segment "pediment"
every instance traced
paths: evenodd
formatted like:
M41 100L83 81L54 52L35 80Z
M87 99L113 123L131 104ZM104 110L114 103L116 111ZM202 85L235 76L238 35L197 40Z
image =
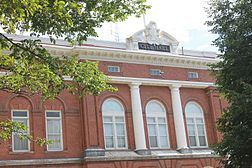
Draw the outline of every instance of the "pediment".
M131 37L127 38L127 48L135 50L142 49L140 45L144 44L148 47L151 47L159 49L159 48L161 49L156 51L162 51L162 48L169 47L170 52L172 53L176 53L179 43L173 36L166 32L162 31L161 31L157 28L156 23L151 21L145 28L133 34ZM166 50L163 51L166 52ZM167 51L168 53L168 48ZM155 51L157 50L152 50Z

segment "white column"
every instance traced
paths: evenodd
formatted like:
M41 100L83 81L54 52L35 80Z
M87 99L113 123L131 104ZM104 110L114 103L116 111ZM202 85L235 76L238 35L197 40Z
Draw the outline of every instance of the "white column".
M186 134L184 120L182 107L181 102L180 92L179 88L182 87L179 85L173 85L170 87L171 91L172 103L174 119L175 128L177 143L177 149L188 149L188 147L186 138Z
M139 85L142 83L132 83L131 85L130 83L131 96L132 110L133 120L134 134L135 138L135 142L136 150L146 150L146 141L145 137L144 124L143 119L141 102Z

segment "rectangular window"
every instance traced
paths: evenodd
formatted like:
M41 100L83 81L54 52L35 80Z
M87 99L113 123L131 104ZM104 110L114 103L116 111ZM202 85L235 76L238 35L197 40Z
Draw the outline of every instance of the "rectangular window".
M48 140L52 140L52 143L48 145L47 146L47 150L50 151L62 151L63 149L62 129L61 111L46 111L46 136Z
M195 79L199 78L199 77L197 72L188 72L188 78L191 79Z
M150 69L149 72L150 75L156 76L160 76L162 73L160 69Z
M126 145L126 141L125 124L124 117L120 116L104 116L103 119L104 127L105 141L105 145L106 149L123 149L127 147Z
M195 118L188 118L186 119L187 123L187 129L189 138L190 146L193 147L205 147L207 146L205 132L204 128L204 124L203 119L199 118L193 119Z
M14 132L12 135L12 151L15 152L25 152L29 151L30 146L29 141L28 139L21 139L20 140L19 135L28 135L29 133L29 115L28 111L24 110L13 110L12 113L12 121L23 123L24 125L28 127L28 129L27 131L19 132Z
M118 66L108 66L108 72L120 72L120 67Z
M169 145L168 144L167 125L166 121L164 117L147 117L147 122L148 132L149 136L150 148L168 148Z

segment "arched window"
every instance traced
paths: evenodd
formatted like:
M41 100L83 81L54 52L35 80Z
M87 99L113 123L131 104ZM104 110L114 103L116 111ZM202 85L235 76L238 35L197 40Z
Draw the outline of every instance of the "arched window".
M147 103L146 109L147 123L149 139L150 148L169 148L168 136L167 125L166 113L165 109L162 104L159 101L153 100Z
M125 124L125 116L124 118L125 111L122 105L118 100L110 98L112 99L109 99L105 100L102 106L103 125L104 131L105 148L108 149L123 149L127 148L127 142Z
M190 102L188 103L187 103L185 108L186 120L188 135L189 139L190 147L207 147L207 140L206 135L204 118L203 111L201 107L201 106L194 102Z

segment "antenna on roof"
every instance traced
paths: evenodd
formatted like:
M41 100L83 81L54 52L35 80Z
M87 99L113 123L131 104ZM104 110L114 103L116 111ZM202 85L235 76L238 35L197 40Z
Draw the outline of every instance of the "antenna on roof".
M145 14L143 14L143 19L144 27L146 27L146 23Z
M119 42L119 32L118 23L111 23L110 26L110 33L112 37L113 37L116 42Z
M119 42L119 29L117 21L115 24L115 36L114 34L115 38L115 41L118 42Z

